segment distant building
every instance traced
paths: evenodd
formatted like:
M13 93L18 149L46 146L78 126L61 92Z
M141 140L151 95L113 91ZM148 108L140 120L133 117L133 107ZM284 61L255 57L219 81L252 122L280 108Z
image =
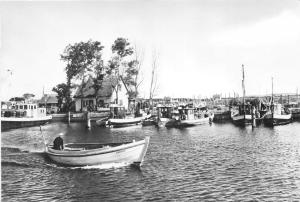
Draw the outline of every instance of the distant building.
M53 113L57 113L59 108L58 106L58 102L57 95L55 94L44 94L40 100L38 100L38 106L41 107L45 107L46 105L46 111L48 114Z
M93 81L90 77L84 87L80 86L77 88L75 93L73 97L74 98L75 106L75 110L76 112L83 111L100 111L104 108L108 108L110 103L115 103L116 98L116 94L114 90L115 87L117 82L115 78L111 76L104 78L102 85L102 88L99 90L97 95L95 95L95 90L93 87ZM128 98L127 91L125 87L123 82L119 82L121 83L121 87L118 92L118 104L125 106L126 110L128 107Z

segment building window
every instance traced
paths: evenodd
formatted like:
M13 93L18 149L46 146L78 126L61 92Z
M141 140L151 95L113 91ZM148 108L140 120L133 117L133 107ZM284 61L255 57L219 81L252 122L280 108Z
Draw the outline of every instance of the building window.
M26 105L24 105L24 109L27 110L28 106Z
M20 109L23 109L23 105L20 105Z

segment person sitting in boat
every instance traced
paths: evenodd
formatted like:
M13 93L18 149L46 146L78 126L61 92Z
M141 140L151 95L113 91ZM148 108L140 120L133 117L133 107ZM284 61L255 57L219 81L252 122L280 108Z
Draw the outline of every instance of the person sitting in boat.
M63 140L61 136L64 134L62 133L60 133L58 137L56 137L53 143L53 149L58 150L63 150L64 148Z

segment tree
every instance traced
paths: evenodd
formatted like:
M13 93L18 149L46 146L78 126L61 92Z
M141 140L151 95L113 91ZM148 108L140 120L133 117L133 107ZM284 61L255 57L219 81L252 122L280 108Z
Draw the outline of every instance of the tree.
M125 85L128 86L128 90L127 94L131 97L135 98L138 96L139 92L139 87L143 80L140 76L141 72L141 68L143 60L143 55L144 57L143 51L138 51L136 45L135 48L135 57L133 61L128 62L127 67L125 71L125 75L124 80Z
M156 52L154 51L153 50L152 57L152 68L151 79L150 90L150 94L149 98L150 106L152 106L152 100L155 95L155 94L157 90L157 73L158 61L158 57Z
M30 93L25 93L23 96L25 99L26 100L30 99L34 97L35 97L35 95Z
M94 71L93 83L92 87L94 90L94 95L96 99L96 103L98 103L99 95L99 91L102 87L103 82L104 78L105 75L103 71L104 71L104 67L103 62L101 59L100 62L95 66Z
M113 75L117 82L116 83L113 87L116 94L116 101L114 102L118 103L118 94L120 87L121 78L124 78L125 69L128 63L125 61L125 57L129 56L133 54L133 49L127 39L123 38L119 38L115 40L113 45L112 46L112 53L114 54L112 58L108 63L107 72L109 75Z
M62 60L68 63L65 69L67 76L67 104L70 108L71 100L70 96L72 85L72 80L76 80L81 82L81 95L83 95L83 91L86 84L85 79L88 75L92 75L94 70L96 73L96 77L99 70L99 64L103 63L102 58L102 51L104 47L99 41L95 41L89 40L90 41L76 43L73 45L69 45L65 48L64 52L61 56L61 60ZM81 103L81 109L82 107L82 101Z
M67 110L69 109L65 108L69 106L66 106L66 102L68 98L68 85L64 83L60 83L62 84L59 84L55 87L53 87L52 91L57 93L58 105L58 106L61 112L62 111L69 111Z

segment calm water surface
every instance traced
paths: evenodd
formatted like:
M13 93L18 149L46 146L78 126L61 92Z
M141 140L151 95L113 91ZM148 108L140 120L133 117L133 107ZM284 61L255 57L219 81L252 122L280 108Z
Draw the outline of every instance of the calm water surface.
M81 123L73 123L69 125L62 123L52 123L42 127L47 142L52 142L58 133L65 132L64 143L77 142L116 142L138 140L150 135L150 144L141 169L123 165L106 165L74 168L60 167L50 162L43 153L43 140L39 127L33 127L2 132L1 137L1 180L2 185L1 196L2 201L161 201L300 201L300 121L288 125L271 128L259 127L252 130L252 127L240 128L228 123L204 125L181 130L140 126L120 129L100 128L94 125L90 131Z

